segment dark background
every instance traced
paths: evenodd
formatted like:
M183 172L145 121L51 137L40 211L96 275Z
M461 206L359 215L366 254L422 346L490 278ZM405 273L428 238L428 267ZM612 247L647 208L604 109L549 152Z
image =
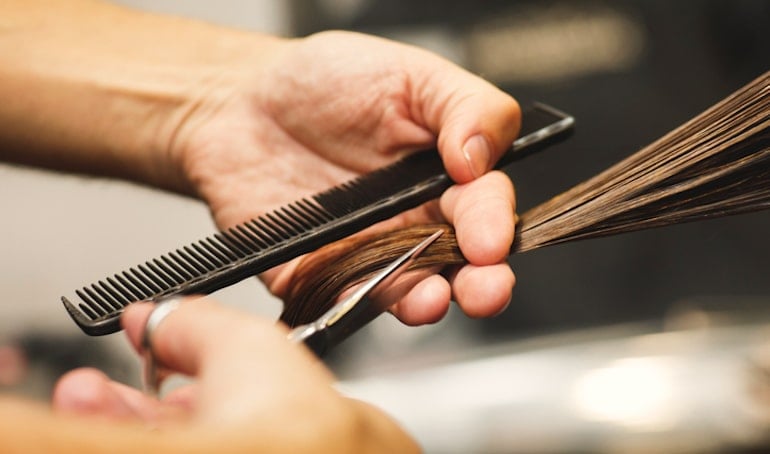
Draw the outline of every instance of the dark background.
M529 81L490 78L493 82L523 102L537 99L569 112L577 118L576 134L568 141L507 168L516 185L520 212L608 167L682 123L770 69L770 42L765 35L770 21L770 1L571 1L567 2L485 1L367 1L346 10L343 2L294 0L294 31L298 36L333 28L362 31L399 39L405 29L412 36L422 30L441 29L464 60L457 62L472 71L479 72L470 42L474 33L510 23L515 27L525 13L566 7L575 12L613 11L630 20L641 32L643 47L634 64L626 68ZM563 330L642 320L662 321L670 313L693 304L708 310L749 314L755 309L746 297L770 295L770 239L770 212L739 216L545 248L510 259L518 279L512 306L500 316L473 325L482 338L520 337ZM510 42L509 46L529 46L529 42Z

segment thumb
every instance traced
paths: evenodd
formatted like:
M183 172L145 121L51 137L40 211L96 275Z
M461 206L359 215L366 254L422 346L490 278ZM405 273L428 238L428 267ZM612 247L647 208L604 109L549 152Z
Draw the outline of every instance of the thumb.
M446 61L439 64L431 63L425 66L424 80L416 84L415 98L418 103L427 127L438 136L438 147L445 167L451 178L458 183L467 183L490 170L515 139L519 131L521 116L519 105L513 98L488 82Z

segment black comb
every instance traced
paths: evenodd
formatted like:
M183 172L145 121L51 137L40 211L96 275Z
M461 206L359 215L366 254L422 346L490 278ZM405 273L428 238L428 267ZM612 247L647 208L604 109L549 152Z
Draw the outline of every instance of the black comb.
M311 197L299 200L247 222L176 250L75 291L80 301L76 305L64 296L62 301L69 314L86 334L100 336L120 330L119 316L129 303L144 300L155 300L176 294L208 294L288 261L437 197L452 184L435 149L412 154L393 164ZM572 117L548 106L538 103L523 111L520 137L498 163L499 168L568 136L574 124Z

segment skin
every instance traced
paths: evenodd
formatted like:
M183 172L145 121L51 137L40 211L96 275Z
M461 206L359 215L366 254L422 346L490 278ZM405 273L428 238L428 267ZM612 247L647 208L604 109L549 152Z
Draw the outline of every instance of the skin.
M515 202L512 184L503 174L488 171L518 133L519 109L516 101L487 82L425 50L369 36L345 32L326 32L299 39L286 39L234 30L189 20L138 12L93 0L5 0L0 9L0 159L14 163L130 180L204 200L220 228L228 227L392 162L409 151L437 144L447 171L457 184L438 200L371 228L386 228L420 222L447 221L455 225L459 244L470 265L423 280L392 311L408 325L435 322L444 315L452 298L472 317L490 316L502 311L509 302L515 278L505 260L513 239ZM78 371L64 379L53 402L60 413L99 415L109 420L191 422L216 414L217 400L243 403L227 391L256 392L252 381L229 383L210 378L216 368L241 371L245 357L254 356L253 370L269 371L281 397L255 396L250 409L233 404L235 414L218 414L224 419L252 421L268 414L289 417L281 408L295 409L293 394L328 397L331 379L301 347L288 344L270 323L251 321L249 326L272 335L269 345L281 355L241 351L214 362L212 351L224 351L239 344L183 343L166 358L170 367L199 376L199 386L160 405L94 371ZM373 440L381 433L400 433L385 416L372 408L335 402L330 420L371 424ZM284 293L296 261L266 272L261 278L278 297ZM201 328L194 317L180 316L177 337ZM127 314L126 327L135 340L137 330L133 307ZM304 370L319 383L296 382ZM233 330L222 322L218 337L228 337ZM284 386L289 382L309 392ZM254 380L269 379L257 373Z
M436 322L446 312L451 296L472 316L493 316L508 304L515 278L504 262L512 240L514 200L511 182L501 176L480 178L514 139L519 129L518 103L489 83L424 50L374 37L344 32L327 32L294 41L220 28L196 22L144 14L89 0L69 0L65 5L47 0L9 0L0 19L4 39L0 41L0 98L7 100L0 108L0 158L26 164L124 178L186 194L207 201L219 227L228 227L391 162L410 150L437 144L449 174L459 185L440 200L389 221L390 225L447 220L455 224L461 249L473 267L482 267L485 279L469 269L455 274L451 283L433 276L406 298L394 311L407 324ZM264 274L261 279L280 297L293 268L291 263Z
M63 377L55 392L56 414L9 398L0 398L0 432L4 452L181 452L185 453L232 452L417 452L419 448L402 429L380 411L364 403L342 397L331 387L335 377L308 351L286 341L287 330L269 320L247 316L203 299L186 302L162 321L152 337L157 359L170 371L186 374L197 379L196 384L179 390L159 401L131 388L106 380L101 372L91 369L76 370ZM145 322L152 307L145 303L137 303L126 311L123 321L128 338L137 350Z
M424 282L393 311L408 325L435 322L446 312L452 292L467 314L479 317L497 314L509 301L514 278L505 261L513 236L514 195L510 181L502 174L483 175L513 140L518 128L518 107L509 97L482 80L425 51L368 36L342 32L328 32L281 44L285 49L260 67L261 84L245 83L254 90L238 89L215 105L198 106L197 116L179 131L175 152L220 226L231 226L306 195L312 194L392 162L408 150L429 147L436 141L450 175L460 184L442 198L439 204L432 203L385 224L389 226L446 219L455 224L461 248L472 266L456 274L451 284L438 275ZM273 293L281 297L293 268L292 264L266 272L262 277ZM464 149L474 160L469 164Z

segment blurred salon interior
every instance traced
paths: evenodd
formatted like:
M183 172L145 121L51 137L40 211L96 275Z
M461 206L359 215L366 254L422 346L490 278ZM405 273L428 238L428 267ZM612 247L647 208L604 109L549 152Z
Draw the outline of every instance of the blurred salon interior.
M470 319L454 309L440 324L411 328L385 315L345 342L327 358L343 392L380 406L401 422L429 453L748 453L770 450L770 214L766 211L553 246L510 257L518 281L508 310L491 319ZM119 0L120 4L288 36L302 36L331 28L361 31L419 45L439 53L511 93L522 104L540 100L575 116L576 129L571 138L506 168L516 186L520 212L579 183L643 147L770 69L770 2L758 0L624 0L608 1L484 0ZM4 303L0 306L0 388L45 401L57 376L77 366L94 366L127 383L139 384L139 365L121 335L91 338L82 333L63 310L59 297L91 282L215 232L206 207L198 202L120 182L64 175L0 165L0 215L2 222L0 277ZM281 304L253 278L216 293L217 299L252 312L277 317Z

